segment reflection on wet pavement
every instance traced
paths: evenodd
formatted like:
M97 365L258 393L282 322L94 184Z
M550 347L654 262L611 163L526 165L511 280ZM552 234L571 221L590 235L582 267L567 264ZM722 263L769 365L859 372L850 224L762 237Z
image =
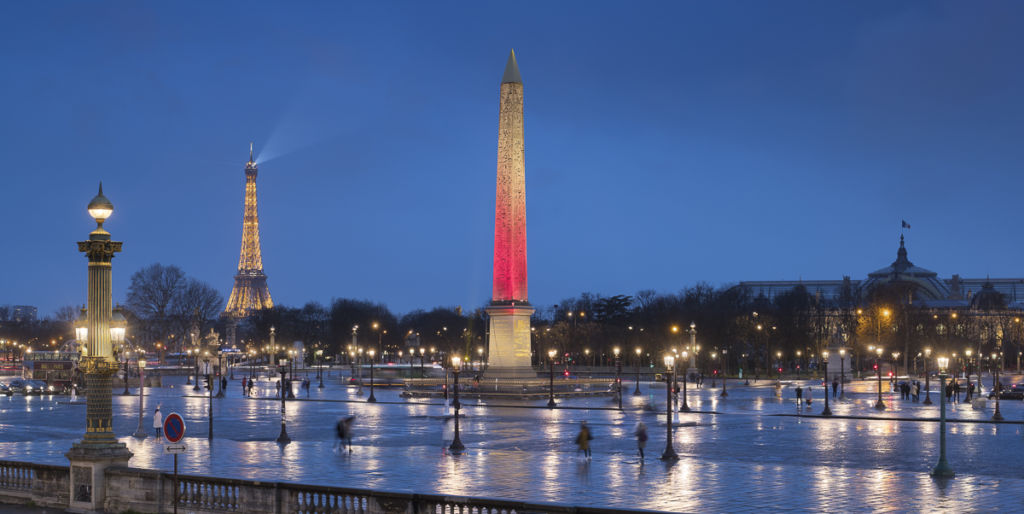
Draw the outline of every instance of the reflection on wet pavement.
M835 512L877 510L1019 510L1024 498L1024 465L1020 458L1022 424L948 423L949 458L958 477L941 483L927 475L937 458L938 424L931 421L899 421L891 418L936 418L939 407L899 400L898 395L882 394L890 409L875 412L876 383L865 381L847 385L848 400L831 403L834 414L891 419L830 419L796 414L819 414L824 405L819 386L811 406L797 407L789 382L777 398L771 380L752 387L729 384L729 398L718 398L719 389L689 389L689 403L695 410L719 412L682 414L672 442L681 460L670 467L657 460L665 446L664 385L643 383L641 396L626 395L623 413L615 410L609 398L593 397L563 400L561 409L540 408L546 401L465 401L460 433L468 451L458 456L449 455L442 446L444 409L439 400L402 400L395 390L376 390L378 404L370 404L333 378L323 390L312 388L311 398L287 402L290 444L283 447L274 442L280 429L280 401L242 398L238 381L232 382L227 399L213 399L214 442L207 441L208 398L197 396L176 377L165 380L171 387L147 391L144 427L149 433L156 401L164 413L180 412L188 423L187 452L178 462L182 473L386 490L517 499L526 501L683 511L792 510ZM71 404L66 397L0 396L0 458L66 465L63 453L82 435L85 415L84 403ZM170 470L171 458L163 454L161 440L130 438L138 423L138 397L114 395L115 431L134 453L131 466ZM335 451L334 421L345 415L356 415L354 453ZM578 455L573 441L584 419L594 433L592 461ZM640 419L650 428L646 462L640 463L632 428ZM949 418L986 420L992 413L956 403L947 410ZM1001 407L1007 421L1024 419L1022 401L1003 401ZM260 380L260 395L273 395L272 382Z

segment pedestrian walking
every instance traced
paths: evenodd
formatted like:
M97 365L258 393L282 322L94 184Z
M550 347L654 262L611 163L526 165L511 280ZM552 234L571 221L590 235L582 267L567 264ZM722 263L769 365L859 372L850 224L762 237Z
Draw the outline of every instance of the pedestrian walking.
M970 402L973 398L974 391L975 387L973 382L970 382L967 386L966 390L965 401L966 402Z
M802 401L803 397L802 395L803 391L802 387L798 385L795 389L796 398L798 406L802 406Z
M307 378L305 378L302 385L305 390L307 394L307 398L311 397L310 396L310 380Z
M243 396L248 396L247 379L247 377L243 377L241 381L241 385L243 390Z
M641 421L637 423L634 433L637 439L637 443L640 456L641 464L643 464L645 457L644 451L648 437L646 425Z
M162 435L163 417L160 408L160 404L158 404L155 410L153 418L153 429L154 427L156 437L160 437Z
M248 397L252 397L254 386L254 380L249 380L248 383Z
M276 390L275 397L280 397L280 396L282 392L282 385L280 380L276 380L275 382L275 386Z
M593 437L585 421L583 421L579 432L575 441L578 447L578 451L582 452L587 460L590 460L591 456L590 442L593 438Z
M814 389L810 386L808 386L807 391L806 405L811 405L812 401L812 389Z
M339 419L336 425L336 429L339 442L338 444L343 451L347 447L349 453L352 453L352 426L355 416L349 416L342 419Z
M947 403L952 403L952 396L953 390L952 383L947 383L945 387L945 394Z
M920 390L921 386L919 381L915 381L914 384L914 396L913 400L915 403L919 402L920 398Z
M454 425L452 416L444 416L442 419L442 429L441 433L442 437L442 450L446 452L454 439Z
M832 396L834 400L837 396L837 393L839 384L838 379L834 377L833 381L832 382Z
M220 391L226 391L228 383L228 382L227 378L222 375L221 380L221 387Z

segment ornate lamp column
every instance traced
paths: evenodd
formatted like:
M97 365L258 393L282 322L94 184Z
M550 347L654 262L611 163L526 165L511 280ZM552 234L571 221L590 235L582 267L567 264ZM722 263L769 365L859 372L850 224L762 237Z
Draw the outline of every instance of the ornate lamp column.
M112 213L113 205L102 193L102 183L99 192L88 205L88 213L97 221L97 228L90 234L89 239L78 243L79 251L86 254L88 262L87 353L81 358L80 367L84 374L87 386L86 432L81 442L75 443L65 455L70 460L70 509L99 510L103 507L105 494L104 469L112 465L126 465L132 455L125 445L117 440L112 431L112 378L118 369L118 364L113 358L111 343L110 324L112 315L111 262L114 254L121 251L122 242L112 241L110 235L102 226Z

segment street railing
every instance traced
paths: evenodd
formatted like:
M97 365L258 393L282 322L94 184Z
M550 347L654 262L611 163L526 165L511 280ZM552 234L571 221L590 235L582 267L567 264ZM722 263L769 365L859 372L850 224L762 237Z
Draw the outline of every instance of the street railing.
M109 512L135 511L144 512L168 512L173 510L176 486L178 510L197 514L216 514L233 512L259 514L382 514L386 513L423 514L525 514L546 513L609 514L617 512L651 512L626 509L609 509L550 504L537 504L485 498L389 492L382 491L188 475L174 475L160 471L123 467L109 467L104 470L104 508ZM0 503L31 505L66 509L69 505L70 472L68 467L0 460Z

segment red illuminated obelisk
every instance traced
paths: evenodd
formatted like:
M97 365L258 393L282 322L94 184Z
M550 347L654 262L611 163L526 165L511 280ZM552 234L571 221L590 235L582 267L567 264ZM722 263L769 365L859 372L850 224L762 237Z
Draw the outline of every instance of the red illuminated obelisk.
M523 85L513 50L509 56L500 87L499 100L499 127L498 140L492 301L486 310L489 315L490 332L487 376L501 378L535 378L536 374L531 367L530 318L534 311L528 302L526 240L525 180Z

